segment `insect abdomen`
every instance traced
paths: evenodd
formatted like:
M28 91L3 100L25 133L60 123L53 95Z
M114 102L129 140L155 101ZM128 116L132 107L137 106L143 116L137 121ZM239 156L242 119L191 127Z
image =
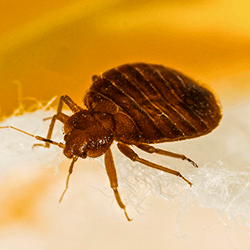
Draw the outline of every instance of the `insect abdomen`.
M97 97L101 100L107 100L113 103L133 120L140 132L140 135L143 141L149 143L181 140L207 134L217 126L221 118L220 109L212 93L181 73L171 69L158 65L139 63L133 64L126 64L110 70L99 76L93 84L85 100L89 109L92 104L92 99Z

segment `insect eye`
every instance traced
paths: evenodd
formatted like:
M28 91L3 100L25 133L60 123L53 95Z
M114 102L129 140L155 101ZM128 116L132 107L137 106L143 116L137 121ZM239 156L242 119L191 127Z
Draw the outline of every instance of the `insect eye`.
M65 134L64 137L65 142L66 141L69 134Z
M83 152L80 157L82 158L86 158L87 156L88 155L84 152Z

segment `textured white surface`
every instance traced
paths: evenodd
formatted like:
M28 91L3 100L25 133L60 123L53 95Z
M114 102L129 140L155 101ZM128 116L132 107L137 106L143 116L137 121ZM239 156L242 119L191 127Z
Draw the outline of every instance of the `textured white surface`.
M193 183L192 189L181 179L175 176L145 167L140 164L133 163L119 152L113 144L112 148L118 174L120 192L127 207L128 213L135 221L129 223L130 227L137 226L136 221L150 221L153 212L158 216L152 220L160 219L158 226L169 225L168 230L172 230L175 239L190 239L199 235L200 231L208 230L219 222L222 226L220 230L227 230L231 227L240 228L240 236L232 235L228 232L221 238L222 246L226 246L223 239L237 249L243 249L240 244L249 247L250 217L250 187L249 183L250 177L250 103L240 105L224 111L224 116L218 128L209 135L195 139L176 143L161 144L157 146L170 151L185 154L198 164L200 168L196 169L189 163L167 157L147 154L139 150L136 150L140 156L157 163L178 170ZM84 220L96 221L97 225L101 220L98 216L106 217L105 221L112 220L114 216L127 223L123 213L116 204L106 178L104 167L102 177L99 170L92 167L98 165L95 160L78 160L70 181L70 185L62 206L68 206L73 203L87 211L88 216ZM26 135L10 129L0 129L0 142L1 180L8 177L8 173L19 173L21 167L23 172L35 171L34 166L38 168L45 167L56 167L64 159L62 149L52 146L48 149L40 147L32 148L33 144L38 142ZM0 126L11 125L17 127L35 135L46 136L49 120L43 122L43 118L51 117L55 111L39 110L33 113L27 113L21 116L12 117L2 122ZM84 183L85 173L89 176L88 180L93 192L97 192L100 197L92 204L81 198L81 186L87 186ZM53 138L56 142L63 141L62 126L58 121ZM99 202L110 204L110 199L114 201L111 209L118 212L114 215L109 215ZM68 207L67 216L76 216L77 212ZM211 212L214 216L214 221L204 223ZM93 210L88 211L87 206L93 207L95 205L101 214ZM59 223L59 215L55 215L52 223ZM103 157L96 159L103 167ZM168 209L160 209L159 203L164 204ZM72 227L80 217L70 221ZM63 190L65 183L56 189ZM171 228L171 219L175 226ZM234 243L238 238L241 243ZM92 179L101 180L95 183ZM67 180L65 174L63 181ZM180 244L178 249L183 249ZM96 196L89 194L93 198L89 202ZM190 242L190 247L194 245ZM160 200L154 197L160 197Z

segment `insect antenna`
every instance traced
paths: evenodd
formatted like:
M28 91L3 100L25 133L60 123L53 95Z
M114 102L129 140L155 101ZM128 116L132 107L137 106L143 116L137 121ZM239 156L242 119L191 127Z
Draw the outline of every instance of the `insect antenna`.
M12 126L0 126L0 129L6 129L8 128L13 129L25 134L34 138L40 141L41 141L51 144L55 145L61 148L65 148L65 145L64 144L60 142L60 143L53 141L49 139L47 139L43 137L31 134L27 132Z
M58 146L58 147L65 148L65 145L62 143L61 142L59 143L43 137L31 134L27 132L13 126L0 126L0 129L13 129L20 132L32 137L40 141L41 141ZM66 182L66 187L61 196L59 203L61 202L68 188L69 184L69 180L71 173L72 175L74 163L77 161L78 157L79 156L74 156L70 166L69 169L69 171ZM40 145L40 144L34 144L36 145ZM41 145L41 146L45 146L43 145Z
M71 163L69 168L69 172L67 177L65 190L63 192L59 201L60 204L62 200L67 190L68 190L69 182L70 175L72 174L73 170L74 163L77 161L78 157L79 156L74 155L73 158L72 162Z

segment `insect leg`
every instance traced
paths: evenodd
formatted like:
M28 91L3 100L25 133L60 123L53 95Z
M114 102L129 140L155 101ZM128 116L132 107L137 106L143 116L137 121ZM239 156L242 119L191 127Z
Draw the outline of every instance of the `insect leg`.
M110 148L106 151L105 156L105 163L106 171L110 181L110 185L114 192L115 197L118 204L124 211L126 217L128 221L132 221L131 220L128 216L126 210L126 208L121 199L117 187L118 189L118 183L116 171L115 166L113 159L112 153Z
M48 140L50 140L51 139L55 123L56 120L60 120L63 124L68 118L68 116L62 113L61 113L63 105L64 102L74 113L75 113L83 109L77 105L69 96L65 95L63 96L61 96L59 102L57 109L57 113L52 117L48 132L46 138ZM42 146L49 147L50 145L50 143L46 142L46 145L36 144L33 146Z
M176 158L183 159L181 160L186 160L192 164L193 166L198 168L198 166L194 161L189 158L188 158L184 155L171 152L156 148L152 146L143 144L137 144L139 145L135 145L142 150L147 152L148 153L155 153L171 157Z
M168 173L175 175L181 178L185 181L191 186L192 186L192 183L182 176L180 172L167 168L157 164L151 162L139 157L128 145L122 143L118 143L117 145L119 150L127 157L133 161L137 161L143 164L156 169L161 170Z
M68 95L63 95L62 97L61 95L60 101L58 107L58 109L59 109L60 103L60 102L62 103L63 102L75 113L80 111L84 109L82 108L75 103ZM62 108L61 106L60 110L59 110L57 110L57 113L61 112Z

